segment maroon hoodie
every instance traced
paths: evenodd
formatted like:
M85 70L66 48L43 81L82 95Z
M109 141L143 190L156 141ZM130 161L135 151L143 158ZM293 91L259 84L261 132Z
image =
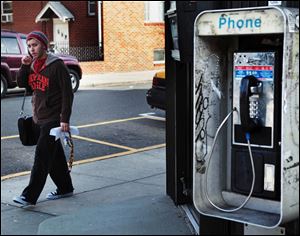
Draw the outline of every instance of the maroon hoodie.
M32 98L33 114L33 119L36 124L44 124L51 121L58 121L66 123L69 123L71 114L73 99L73 94L70 76L67 68L62 60L53 54L48 54L45 64L42 67L40 71L34 71L34 61L31 65L22 65L17 75L17 83L19 87L30 88L33 92Z

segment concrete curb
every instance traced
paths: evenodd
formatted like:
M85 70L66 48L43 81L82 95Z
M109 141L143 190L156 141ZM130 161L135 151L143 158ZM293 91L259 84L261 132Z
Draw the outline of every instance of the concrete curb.
M80 82L80 87L78 88L94 87L107 86L120 86L126 84L126 85L141 84L151 83L154 75L158 70L154 71L147 71L131 72L113 73L89 74L83 75L83 76Z

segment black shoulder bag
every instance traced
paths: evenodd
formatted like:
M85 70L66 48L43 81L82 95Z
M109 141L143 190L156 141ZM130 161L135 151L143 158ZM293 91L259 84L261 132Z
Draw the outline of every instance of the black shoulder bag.
M33 121L32 116L26 115L24 112L24 105L26 97L27 90L25 88L25 91L22 106L20 114L18 119L18 123L19 137L21 141L24 146L31 146L36 145L39 137L38 137L37 133L34 129L34 125Z

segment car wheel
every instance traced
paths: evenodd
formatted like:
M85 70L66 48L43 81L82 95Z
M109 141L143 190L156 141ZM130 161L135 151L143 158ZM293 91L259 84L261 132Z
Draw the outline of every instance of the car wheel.
M7 82L4 76L1 74L1 98L5 97L7 90Z
M71 82L72 88L74 93L78 90L80 81L78 73L74 70L73 69L69 69L70 76L71 78Z

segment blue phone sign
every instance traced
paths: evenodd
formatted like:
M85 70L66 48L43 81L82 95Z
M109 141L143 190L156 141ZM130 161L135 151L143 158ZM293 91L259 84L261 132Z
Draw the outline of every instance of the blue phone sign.
M233 29L238 28L238 29L247 28L253 29L254 28L260 28L262 24L262 20L260 18L252 19L251 18L245 19L232 19L229 17L225 15L223 15L219 17L219 23L218 25L219 29L223 29L221 28L226 27L229 29Z

